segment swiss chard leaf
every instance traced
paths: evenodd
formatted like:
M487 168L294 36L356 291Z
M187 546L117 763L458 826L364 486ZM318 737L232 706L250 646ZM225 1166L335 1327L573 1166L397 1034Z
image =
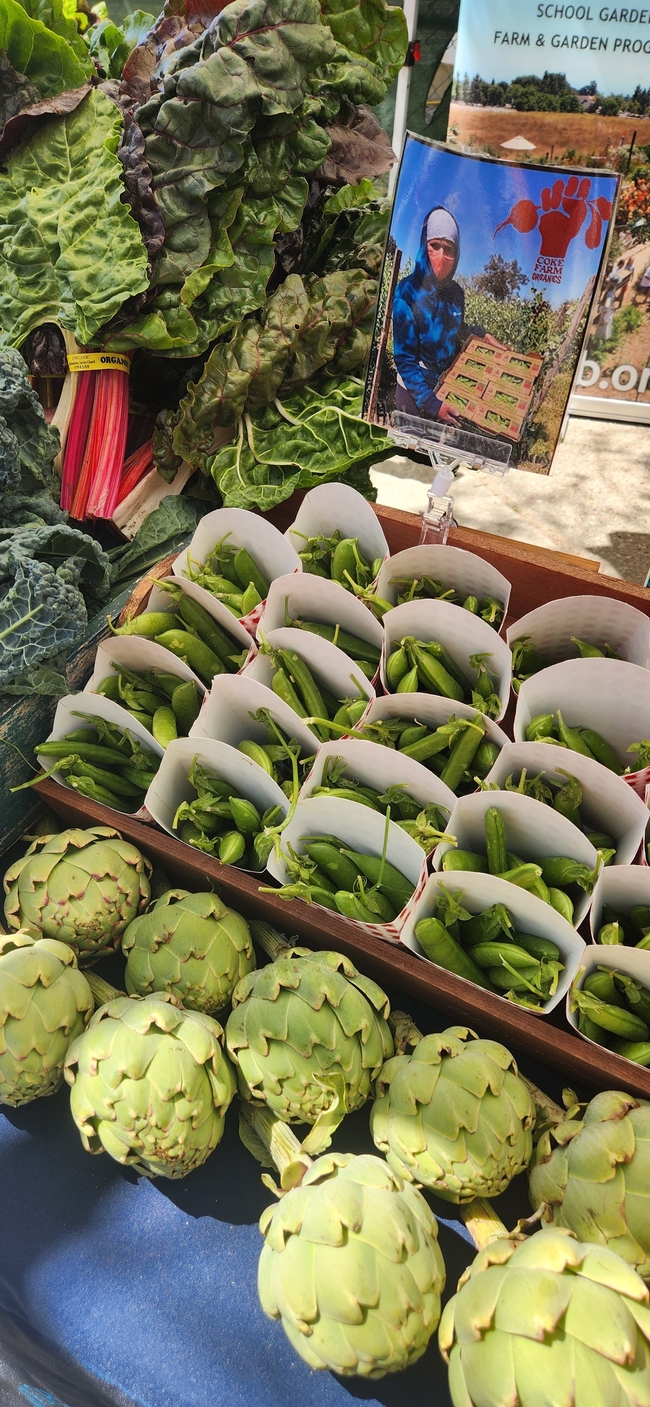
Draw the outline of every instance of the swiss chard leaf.
M123 200L122 168L116 154L122 126L122 113L99 90L93 90L71 114L50 121L8 156L6 172L0 174L0 205L4 214L0 230L0 345L20 345L31 330L45 322L54 322L73 331L80 345L87 345L98 329L116 313L126 298L147 288L147 256L137 224Z
M71 45L67 32L55 32L44 24L38 14L39 5L35 5L33 19L31 6L19 4L17 0L0 0L0 50L6 54L9 62L18 74L25 76L41 97L46 97L82 86L93 71L93 65L73 22L64 20L61 12L58 22L66 30L71 23L76 35L76 41ZM53 4L43 0L44 13L51 17L54 13Z
M369 60L379 68L387 88L396 77L404 62L408 41L406 18L403 9L386 4L384 0L321 0L321 10L324 20L329 26L336 40L352 52Z
M70 7L74 11L75 7L66 5L60 0L18 0L22 7L33 20L38 20L48 29L65 41L79 60L88 68L88 49L80 33L75 18L70 15ZM87 73L93 72L90 67Z

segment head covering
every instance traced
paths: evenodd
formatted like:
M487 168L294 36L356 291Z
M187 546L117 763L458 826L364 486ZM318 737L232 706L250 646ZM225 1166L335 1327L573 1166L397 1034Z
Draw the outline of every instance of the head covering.
M426 221L426 241L443 238L453 242L458 249L459 241L459 230L455 218L443 207L436 207L429 214Z

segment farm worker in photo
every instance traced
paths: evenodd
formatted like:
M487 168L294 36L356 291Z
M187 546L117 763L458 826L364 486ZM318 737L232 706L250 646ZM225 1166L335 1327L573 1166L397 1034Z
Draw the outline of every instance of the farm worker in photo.
M470 333L485 337L484 328L465 325L465 292L454 279L460 256L460 232L454 216L442 206L436 206L426 215L422 228L420 245L413 272L397 284L393 308L393 350L398 373L396 392L396 409L419 417L457 423L455 410L436 395L437 385L456 357ZM490 336L484 338L490 345L500 345Z

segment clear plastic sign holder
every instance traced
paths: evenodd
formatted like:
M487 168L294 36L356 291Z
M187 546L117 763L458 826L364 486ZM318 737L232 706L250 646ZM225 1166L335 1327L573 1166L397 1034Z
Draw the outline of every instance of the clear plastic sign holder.
M402 412L393 412L389 429L390 438L401 448L428 455L434 476L428 494L428 505L422 516L420 543L445 543L453 524L453 495L449 494L457 469L462 466L474 470L502 476L509 470L513 445L506 442L466 431L447 424L438 426Z

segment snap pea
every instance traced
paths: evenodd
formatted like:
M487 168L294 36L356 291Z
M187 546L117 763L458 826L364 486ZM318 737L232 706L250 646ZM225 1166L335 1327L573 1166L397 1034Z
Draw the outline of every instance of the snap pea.
M377 667L380 660L381 652L379 648L347 631L343 630L337 625L290 619L287 623L292 626L318 636L332 643L357 662L364 661Z
M487 974L493 986L507 992L524 993L535 989L536 982L540 977L540 964L529 958L528 964L524 967L512 970L505 960L502 966L497 966L487 969Z
M278 667L273 676L271 686L274 693L296 713L301 718L308 716L308 711L299 697L284 669Z
M464 691L468 689L468 680L445 647L437 641L431 640L427 642L415 642L423 647L425 652L439 662Z
M70 787L88 799L92 800L120 812L132 812L134 808L133 801L129 804L124 797L118 796L107 788L102 786L93 779L87 776L78 776L71 772L67 777Z
M593 729L583 727L580 731L580 735L593 757L604 766L618 774L622 772L622 767L614 751L602 736Z
M582 986L584 991L604 1002L624 1007L624 1000L615 983L613 970L608 968L599 968L587 975Z
M244 590L251 582L255 587L261 600L265 599L268 594L269 586L250 553L243 547L236 552L234 559L234 568L238 579Z
M483 969L488 969L499 965L503 956L510 965L516 968L529 968L531 964L531 953L512 940L501 938L503 939L480 943L472 946L471 954L474 962Z
M428 731L425 725L416 723L404 728L399 737L399 750L402 751L407 747L419 741L423 738L428 736Z
M395 691L397 694L404 693L413 693L418 691L418 686L420 677L417 665L413 665L400 680Z
M225 667L221 660L205 642L188 632L175 627L156 637L156 642L187 663L205 683L210 684L214 676L225 673Z
M646 1041L633 1041L623 1040L621 1041L615 1041L613 1047L616 1053L621 1055L628 1059L645 1067L650 1066L650 1042Z
M154 639L159 635L173 628L176 623L176 618L171 612L158 611L154 612L146 612L132 618L119 627L115 627L108 616L107 621L110 629L114 635L134 635Z
M86 776L117 796L126 797L140 796L143 789L130 781L116 770L108 771L94 766L87 761L79 760L72 765L72 772L77 776Z
M488 869L487 858L465 850L451 848L442 855L442 869L448 872L465 871L487 873Z
M616 922L603 925L598 931L597 940L599 944L606 945L616 945L623 944L625 940L623 929L619 923Z
M586 865L566 857L553 857L540 858L540 864L543 878L547 885L563 889L566 885L577 884L587 893L591 894L598 872L598 867L593 871Z
M481 913L470 918L463 924L463 942L472 946L476 943L486 942L492 940L500 934L507 936L512 933L513 925L507 910L503 904L497 903Z
M100 682L95 692L116 702L120 702L119 680L117 675L110 675Z
M181 593L178 602L179 614L185 623L196 630L200 638L221 661L227 671L236 673L237 667L231 658L236 650L236 642L218 624L206 609L185 593Z
M491 807L486 812L484 818L484 824L487 860L490 874L502 874L507 868L506 836L505 827L502 816L496 807Z
M441 780L453 791L459 785L465 773L470 767L484 738L484 726L468 720L463 732L458 736L451 749L448 760L441 773Z
M468 595L462 603L462 608L475 615L479 615L479 599L474 595Z
M573 925L574 915L574 906L572 900L563 890L553 886L549 886L549 893L551 906L566 919L569 923Z
M255 762L265 770L269 776L273 776L274 772L274 767L267 749L254 741L245 739L238 744L238 750Z
M526 741L537 741L546 738L556 740L557 734L554 714L549 713L536 715L532 718L526 729Z
M414 886L399 870L383 858L368 855L348 849L343 849L343 856L348 857L362 875L380 890L395 906L397 912L401 911L412 897Z
M501 873L500 878L521 888L534 891L541 877L540 867L534 864L522 862Z
M540 961L559 961L561 957L560 949L554 942L548 939L516 931L513 934L514 943Z
M257 809L251 801L233 796L230 800L231 811L233 820L238 831L245 836L256 834L262 827L261 817Z
M176 717L173 710L169 705L157 709L152 718L152 731L154 738L165 750L170 742L178 737Z
M630 914L630 920L634 927L641 932L644 936L650 928L650 906L644 905L636 905L632 907Z
M497 743L488 740L484 738L479 745L473 760L473 771L480 779L484 779L488 774L494 765L499 755L499 748Z
M421 919L415 926L415 936L426 956L439 966L482 987L492 990L492 985L489 979L481 969L454 939L443 924L435 917Z
M264 598L261 596L254 583L251 580L240 599L238 616L245 617L260 604Z
M82 758L101 767L120 766L125 760L124 754L97 743L91 743L80 741L75 741L73 750ZM71 751L70 741L64 739L59 741L49 741L37 745L36 752L47 757L67 757Z
M327 710L323 696L307 664L295 650L281 650L277 652L285 672L302 698L306 709L306 715L321 718L327 717Z
M246 839L237 829L226 833L220 839L217 853L220 861L225 864L235 865L239 863L245 855L246 847Z
M183 736L188 734L200 711L200 697L195 684L191 681L178 682L171 695L171 706L176 719L179 731Z
M650 1030L644 1021L627 1010L603 1001L584 991L577 990L574 994L574 1002L595 1025L614 1035L633 1042L648 1041Z
M466 691L449 672L441 662L424 649L415 644L411 647L418 679L426 691L443 696L461 703L466 697Z
M310 842L306 842L304 846L305 851L318 867L333 881L339 885L340 890L353 891L358 875L358 868L334 846L326 841L315 840Z
M378 922L378 915L365 904L353 893L345 891L337 891L334 897L337 909L343 916L359 922L375 924Z
M394 692L402 679L409 671L410 668L407 654L404 648L400 646L389 655L386 664L386 678L389 689Z

